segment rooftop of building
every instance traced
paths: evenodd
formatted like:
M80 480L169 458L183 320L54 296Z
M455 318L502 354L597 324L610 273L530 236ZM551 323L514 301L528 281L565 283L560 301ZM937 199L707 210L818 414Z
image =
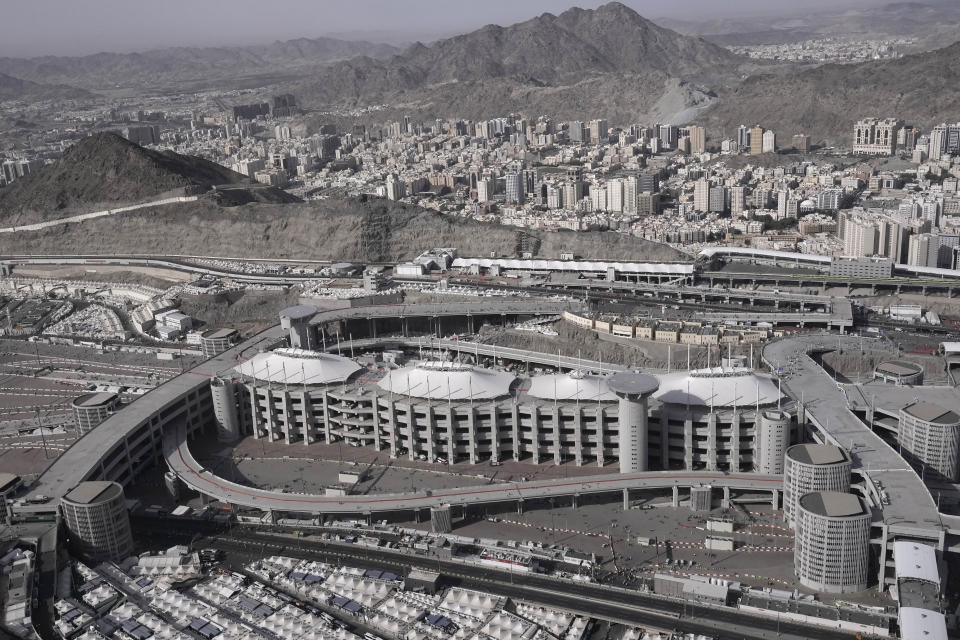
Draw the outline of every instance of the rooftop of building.
M284 309L279 312L279 317L282 319L286 318L288 319L295 320L309 318L316 314L318 311L317 307L310 305L295 305Z
M923 371L923 367L916 363L905 361L886 361L878 364L875 368L875 372L893 375L914 375Z
M787 448L786 456L801 463L817 465L828 465L841 463L849 460L847 454L839 447L827 444L798 444Z
M220 339L231 338L238 335L237 330L232 328L218 328L205 331L200 336L205 339Z
M531 379L527 395L537 398L550 400L609 401L617 400L617 396L610 387L608 377L580 371L574 371L569 373L556 374L537 376Z
M746 367L734 366L686 370L659 375L659 390L653 394L653 398L663 403L683 405L725 407L741 407L746 409L755 405L765 406L776 404L782 396L774 380L769 376Z
M260 353L235 367L234 371L242 377L249 377L261 382L298 385L323 385L344 382L363 368L348 357L303 349L281 348L272 351Z
M869 513L861 498L854 494L827 491L809 493L803 496L799 503L801 508L817 515L833 518L843 518L859 516Z
M903 412L922 421L935 424L948 425L956 425L960 424L960 415L953 411L936 404L927 402L917 402L903 408Z
M377 383L378 387L385 391L418 398L441 400L476 400L491 399L508 395L513 384L518 379L509 373L474 366L458 362L438 361L427 361L390 371Z
M87 481L79 484L64 496L64 500L78 504L89 504L113 499L122 493L122 488L119 484L109 481Z
M77 407L84 407L88 408L108 405L116 401L117 397L117 393L105 392L98 392L96 393L85 394L78 397L73 401L73 405Z
M5 472L0 472L0 495L1 495L14 488L20 483L21 479L19 475Z

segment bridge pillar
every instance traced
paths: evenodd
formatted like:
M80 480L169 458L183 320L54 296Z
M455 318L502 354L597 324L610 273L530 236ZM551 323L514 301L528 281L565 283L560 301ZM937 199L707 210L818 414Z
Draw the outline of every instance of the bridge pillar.
M575 509L578 508L579 496L579 494L575 493L572 495L571 504L571 508Z
M722 509L730 509L730 502L731 492L729 487L723 487L723 496L721 505Z
M523 515L524 501L522 498L517 500L517 512L519 515Z
M472 314L468 314L467 316L467 320L468 332L472 334L473 332L474 334L474 323Z
M401 332L403 337L408 337L408 319L402 315L400 319L401 321Z
M672 506L675 508L679 507L679 486L672 486Z
M623 510L626 511L629 509L629 488L624 488L622 493L623 503Z
M772 509L777 510L780 508L780 493L779 489L773 489L771 493L771 503Z

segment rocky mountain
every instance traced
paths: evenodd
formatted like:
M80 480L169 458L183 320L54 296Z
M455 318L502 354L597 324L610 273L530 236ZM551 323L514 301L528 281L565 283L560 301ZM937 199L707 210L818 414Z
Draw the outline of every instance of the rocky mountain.
M204 191L217 184L250 182L247 178L215 163L197 157L181 155L170 151L159 152L141 147L113 133L99 133L83 139L68 149L56 162L7 186L0 188L0 215L7 225L60 217L69 213L107 208L116 203L137 203L178 190L181 196L185 187L194 187ZM269 193L255 199L270 200Z
M28 99L33 100L55 99L62 98L67 99L89 97L89 92L72 86L43 84L29 81L16 77L0 73L0 101Z
M731 136L738 125L758 123L777 132L781 140L800 132L810 134L815 139L829 142L846 141L850 136L854 122L863 116L897 117L926 131L939 122L958 120L956 106L960 100L960 41L944 48L897 59L844 65L831 64L794 74L762 74L749 77L739 86L721 93L720 98L704 115L712 131L726 131Z
M331 65L305 83L300 93L322 104L357 104L397 97L402 92L404 98L419 98L413 93L420 91L430 95L444 88L456 92L456 83L477 83L482 87L490 83L510 82L514 86L536 88L563 88L605 74L660 74L656 86L670 77L697 78L733 72L741 60L727 50L698 38L684 36L656 25L621 3L612 2L593 10L574 8L557 15L547 14L510 26L489 25L470 33L428 44L416 43L399 55L377 60L368 57L358 58ZM499 105L491 100L491 111Z
M363 55L375 58L393 54L398 51L395 47L385 44L327 38L302 38L269 44L238 47L175 47L137 53L101 53L77 57L49 56L30 58L0 58L0 72L36 82L53 83L66 83L92 89L122 85L135 86L154 86L158 83L191 81L205 79L212 82L222 79L235 79L256 74L283 74L310 69L319 65Z

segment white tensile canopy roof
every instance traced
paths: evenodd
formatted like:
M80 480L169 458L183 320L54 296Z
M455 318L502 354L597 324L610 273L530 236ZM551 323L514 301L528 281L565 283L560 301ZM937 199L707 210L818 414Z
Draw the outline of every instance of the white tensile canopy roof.
M343 382L363 367L348 358L336 355L302 349L283 348L268 352L260 353L233 369L242 376L251 377L259 381L286 384L296 384L319 385Z
M432 361L393 370L377 383L380 388L386 391L418 398L438 400L480 400L497 398L509 394L511 386L516 379L512 374L453 362Z
M748 368L738 367L712 367L714 368L675 372L658 376L660 380L659 390L653 394L653 398L663 403L683 405L725 407L735 406L747 408L755 405L768 406L777 402L781 395L776 381L771 377Z
M608 387L606 376L575 371L570 373L543 375L532 378L527 393L532 397L551 400L611 401L619 399Z

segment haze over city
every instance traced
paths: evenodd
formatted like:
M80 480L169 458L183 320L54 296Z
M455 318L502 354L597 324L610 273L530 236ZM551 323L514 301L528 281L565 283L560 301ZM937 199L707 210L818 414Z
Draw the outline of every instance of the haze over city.
M597 2L279 1L127 3L42 0L4 7L0 38L0 638L40 640L590 640L947 639L957 635L960 587L960 5L951 1Z

